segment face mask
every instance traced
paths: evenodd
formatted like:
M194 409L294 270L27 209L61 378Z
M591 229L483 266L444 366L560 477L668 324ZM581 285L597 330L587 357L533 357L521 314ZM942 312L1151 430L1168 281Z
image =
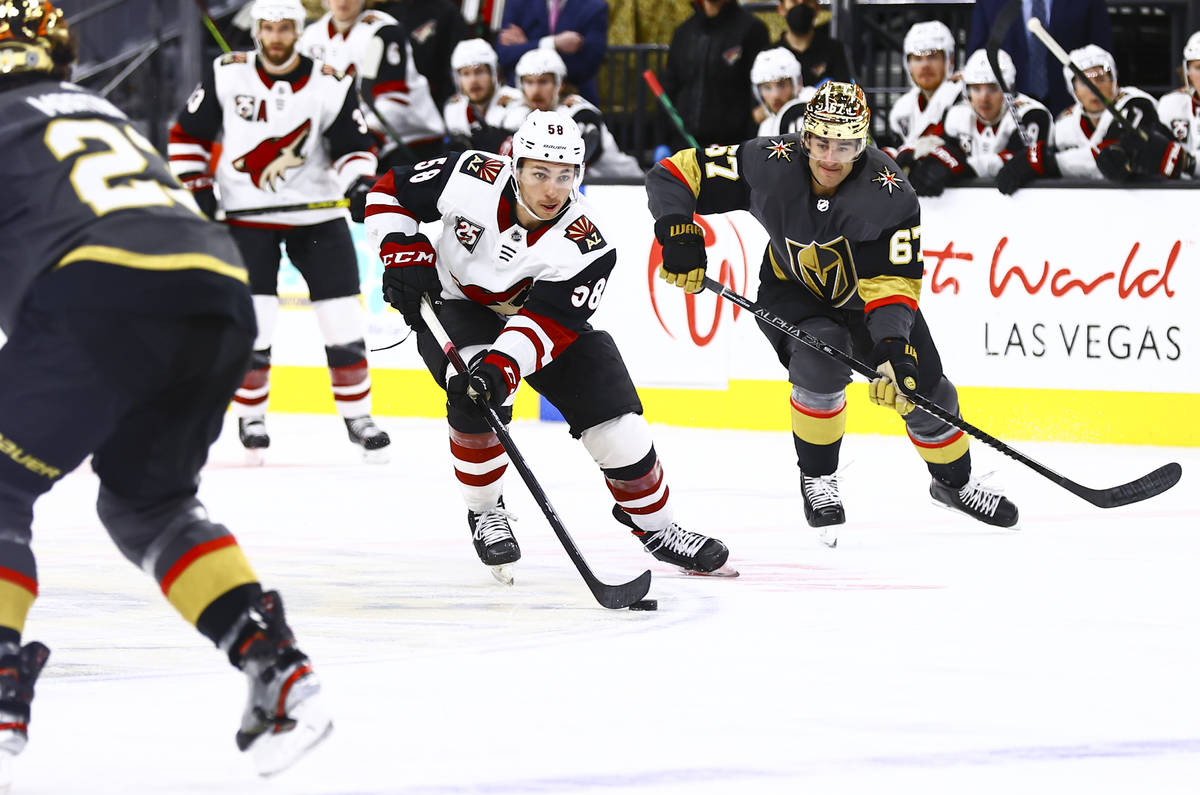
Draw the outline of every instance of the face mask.
M802 4L789 9L785 18L788 26L791 32L796 35L805 35L812 31L813 27L814 12L806 5Z

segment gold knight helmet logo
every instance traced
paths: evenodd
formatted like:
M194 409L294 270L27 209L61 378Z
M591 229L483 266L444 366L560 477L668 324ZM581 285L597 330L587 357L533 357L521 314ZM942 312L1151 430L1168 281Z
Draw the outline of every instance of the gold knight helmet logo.
M826 243L813 242L804 245L790 239L786 240L791 275L784 274L775 260L774 250L769 251L773 268L780 278L798 281L806 286L814 295L827 301L836 307L842 306L854 295L857 288L857 276L849 243L843 236Z

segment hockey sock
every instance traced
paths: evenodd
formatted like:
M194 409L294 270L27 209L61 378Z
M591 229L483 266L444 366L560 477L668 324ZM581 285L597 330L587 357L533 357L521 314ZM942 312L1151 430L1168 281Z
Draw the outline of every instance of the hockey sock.
M216 598L202 612L196 622L197 629L218 647L221 640L230 630L241 615L249 608L258 602L263 592L258 581L237 586ZM230 662L236 664L231 655Z
M364 340L358 340L347 344L329 345L325 347L335 405L340 416L344 418L352 418L365 416L371 414L371 383L368 365L365 355L366 347Z
M258 580L235 538L220 526L212 526L224 533L189 546L168 546L166 552L174 558L170 563L161 558L155 564L156 570L165 571L159 579L161 591L188 622L197 625L203 613L223 595L241 586L257 584Z
M502 493L503 477L510 459L494 433L467 433L451 427L449 433L451 454L456 478L465 502L469 509L478 513L496 507Z
M802 472L811 476L832 474L837 470L841 442L846 428L846 404L844 392L825 394L813 393L794 385L790 401L791 424L798 465Z
M233 408L237 416L260 416L265 414L269 397L270 383L270 367L271 351L269 347L263 350L256 350L252 353L250 367L233 398Z

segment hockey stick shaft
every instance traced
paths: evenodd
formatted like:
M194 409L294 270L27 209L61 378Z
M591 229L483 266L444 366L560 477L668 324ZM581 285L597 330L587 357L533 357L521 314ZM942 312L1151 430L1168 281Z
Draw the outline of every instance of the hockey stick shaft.
M682 119L670 98L665 92L655 73L651 70L647 69L642 76L677 128L691 148L699 148L698 142L687 130Z
M1069 55L1050 34L1036 17L1031 17L1027 23L1027 29L1044 44L1054 57L1072 72L1073 76L1081 80L1085 85L1096 97L1100 99L1119 126L1127 131L1137 134L1144 142L1148 138L1147 134L1136 126L1122 113L1118 110L1113 101L1106 97L1077 65L1071 60Z
M232 218L283 212L296 212L312 210L349 208L350 204L350 199L342 198L342 199L274 206L249 209L227 210L222 213L225 218Z
M1006 85L999 61L998 53L1011 26L1022 14L1022 0L1011 0L1000 11L994 20L985 48L986 55L995 77L1002 90L1003 102L1015 125L1025 147L1031 150L1036 144L1036 139L1031 138L1028 130L1024 128L1014 106L1010 92L1015 94L1015 86Z
M925 412L979 440L1028 467L1072 493L1100 508L1110 508L1141 501L1160 494L1175 485L1181 475L1181 466L1176 463L1170 463L1136 480L1115 487L1099 490L1088 488L1057 473L960 418L922 395L905 393L905 397ZM879 378L880 374L872 367L832 346L710 278L705 277L703 286L753 314L761 321L778 329L808 346L829 356L869 379Z
M600 581L593 573L572 539L544 491L523 458L495 409L483 396L476 397L476 404L485 420L496 435L509 458L520 474L570 558L599 604L610 609L623 609L645 597L650 587L651 572L647 570L630 582L618 585L609 585ZM468 372L467 364L443 327L427 297L422 297L421 317L443 350L454 370L459 373Z
M231 49L226 41L217 28L215 22L209 13L203 0L193 0L200 11L203 22L215 41L224 53L230 53Z

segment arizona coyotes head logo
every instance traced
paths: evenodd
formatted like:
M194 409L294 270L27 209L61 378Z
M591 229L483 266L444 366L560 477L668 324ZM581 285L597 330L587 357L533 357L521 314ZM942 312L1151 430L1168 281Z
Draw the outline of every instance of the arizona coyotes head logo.
M464 284L455 280L463 294L469 299L504 315L512 315L517 313L528 297L533 285L532 277L526 277L507 289L499 292L492 292L476 285Z
M606 242L594 224L585 216L581 216L568 226L564 234L569 239L576 243L582 253L587 254L604 247Z
M265 140L249 152L233 160L232 165L238 171L249 174L255 187L267 189L272 191L276 190L275 181L282 181L288 170L302 166L305 162L305 158L300 152L310 133L312 124L311 120L305 120L300 126L283 136Z

